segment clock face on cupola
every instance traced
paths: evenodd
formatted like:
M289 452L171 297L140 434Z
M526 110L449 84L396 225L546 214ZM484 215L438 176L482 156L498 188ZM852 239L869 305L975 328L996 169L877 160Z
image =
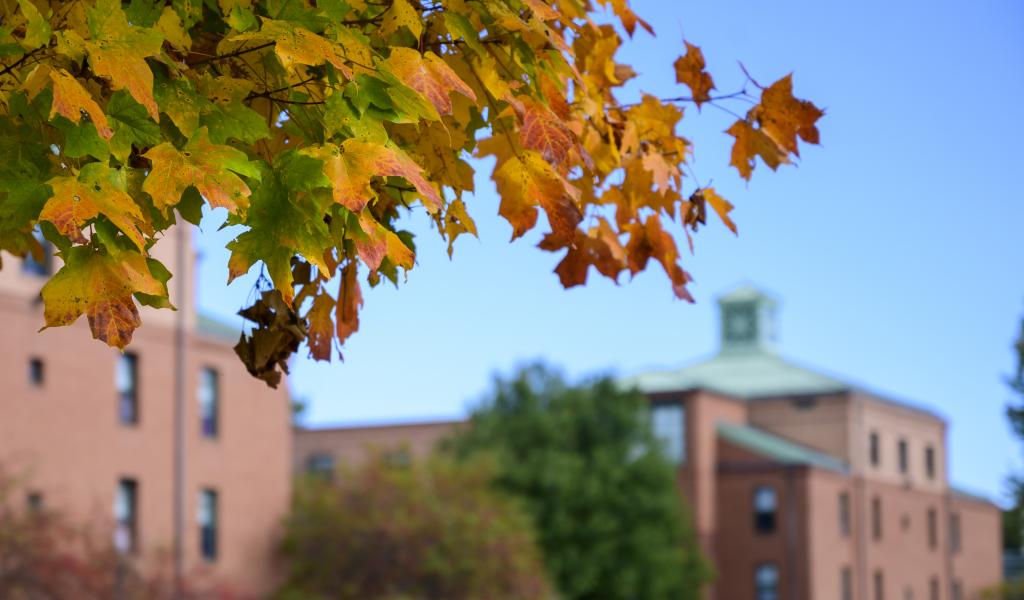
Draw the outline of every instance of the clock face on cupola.
M743 286L719 298L722 351L772 351L774 330L772 321L776 304L774 300L762 292L750 286Z
M725 334L725 341L733 343L752 343L756 341L757 335L757 323L756 306L752 303L746 302L739 304L723 307Z

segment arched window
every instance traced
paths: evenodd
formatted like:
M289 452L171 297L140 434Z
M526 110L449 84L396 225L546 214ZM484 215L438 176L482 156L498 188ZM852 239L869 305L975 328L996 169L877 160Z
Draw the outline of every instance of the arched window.
M780 596L779 593L779 573L777 565L773 563L763 563L756 568L755 575L755 596L756 600L778 600Z
M774 532L776 525L777 499L776 493L774 488L770 486L760 486L755 489L753 497L754 527L757 533L770 533Z

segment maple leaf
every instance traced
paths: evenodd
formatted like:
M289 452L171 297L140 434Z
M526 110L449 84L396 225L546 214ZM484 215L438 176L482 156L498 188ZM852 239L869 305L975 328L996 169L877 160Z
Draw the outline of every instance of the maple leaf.
M373 177L378 176L402 177L411 183L422 199L429 212L434 213L443 206L443 199L434 186L426 179L421 168L399 148L349 138L340 147L330 144L302 150L324 162L324 172L332 184L335 201L358 214L375 195L370 186Z
M723 198L711 187L696 190L690 198L691 203L702 207L705 201L712 206L713 209L722 221L734 234L738 233L736 225L732 220L729 214L735 206L724 198ZM703 207L700 212L703 214Z
M355 247L361 259L373 271L378 270L385 256L395 264L407 270L412 268L414 263L414 254L398 237L394 232L386 228L377 221L368 210L364 209L355 220L351 230Z
M439 226L447 239L448 243L448 254L450 259L453 254L453 249L455 240L464 233L468 233L476 237L478 236L475 222L467 212L464 202L460 199L456 199L448 204L443 220L439 218Z
M815 124L825 113L810 102L794 98L792 94L792 75L788 75L774 83L763 92L760 105L755 109L762 131L787 151L799 157L797 137L808 143L819 144L819 133Z
M113 136L113 131L105 114L89 93L70 73L63 69L48 69L48 73L53 85L53 100L49 116L51 120L57 113L75 123L80 123L83 113L87 114L95 125L99 135L108 140Z
M145 107L154 121L159 121L159 110L153 95L153 74L144 58L159 55L163 39L161 34L153 29L135 27L129 24L118 0L98 0L96 6L88 12L91 39L85 42L91 68L95 74L108 80L113 89L126 89L135 100Z
M524 148L538 151L545 160L557 167L565 162L571 152L578 144L575 134L564 124L564 118L558 116L551 110L531 98L524 96L512 100L512 105L521 118L520 141Z
M574 243L570 246L566 255L554 269L564 287L568 288L586 284L589 267L593 266L603 275L617 282L618 276L626 267L626 254L617 234L604 217L599 217L597 226L593 227L585 234L578 230ZM557 249L557 244L547 247L547 240L540 245L542 249L552 250Z
M335 304L334 299L324 292L316 296L306 316L308 324L308 338L307 342L310 350L310 356L319 361L331 361L332 347L335 331L332 316Z
M180 152L170 143L164 143L151 149L143 156L152 162L153 167L142 188L153 197L155 205L161 210L177 205L186 189L193 185L212 207L225 207L231 212L244 211L248 205L251 190L238 174L256 179L260 178L260 172L244 153L230 146L211 144L206 128L200 128Z
M701 48L684 41L687 51L685 55L677 59L674 64L677 82L685 84L690 88L694 101L699 108L702 103L710 100L710 91L715 88L711 75L704 70L706 66L704 57Z
M359 311L363 304L363 297L357 277L359 269L355 263L351 263L342 269L335 308L336 335L340 345L349 337L359 329Z
M738 120L725 132L735 138L731 154L730 164L736 168L744 179L749 180L755 164L756 157L760 156L767 166L774 170L780 165L790 162L786 151L760 128L755 128L748 122L744 120Z
M25 33L20 43L25 50L33 50L48 44L52 34L51 28L47 18L42 15L31 0L17 0L22 13L26 20Z
M260 32L241 34L230 39L234 42L257 41L270 41L274 43L275 52L282 65L288 70L294 64L317 66L329 63L347 79L351 79L353 75L351 68L347 65L348 60L346 48L339 44L314 33L294 23L264 18Z
M476 100L476 94L440 57L429 51L421 55L417 50L397 47L392 49L391 54L382 66L387 69L397 78L422 95L433 105L440 115L450 115L452 111L452 103L449 93L457 92L474 101Z
M577 225L582 221L583 215L577 203L580 191L558 173L535 151L525 151L521 157L514 157L505 161L493 174L501 199L499 212L513 227L513 239L521 236L535 225L538 213L535 207L539 204L545 211L557 243L567 244L574 239Z
M53 196L47 201L40 214L40 220L51 222L60 233L79 243L86 242L81 230L84 225L101 214L108 219L130 239L140 251L145 251L144 233L153 233L150 225L144 218L140 208L126 191L126 183L123 172L113 169L102 163L89 163L82 168L77 177L56 177L46 182L53 190Z
M41 294L44 304L45 329L49 327L70 325L83 314L87 316L93 337L115 347L122 349L130 343L134 330L141 325L141 319L132 294L143 294L159 297L167 297L166 285L154 276L144 255L128 251L113 254L101 251L89 246L77 246L63 252L64 266L42 287Z
M252 197L245 224L250 228L226 245L231 254L228 262L229 282L246 273L257 261L262 261L285 303L291 306L294 297L292 260L297 254L323 272L330 272L324 258L324 248L330 246L330 236L323 218L325 207L316 195L298 195L285 187L277 173L265 166L259 176L261 184Z
M671 280L673 291L677 298L694 302L685 285L692 279L678 264L679 253L673 238L662 228L660 217L656 214L651 214L643 224L637 223L631 225L628 229L630 237L625 249L628 269L634 274L644 270L649 259L653 258L660 263Z
M266 382L270 387L275 388L279 385L283 373L288 373L288 360L307 336L306 324L284 300L278 290L267 290L262 293L260 298L251 306L241 310L238 314L256 324L251 335L242 334L234 350L250 373Z
M393 0L388 10L384 12L379 32L381 36L386 37L398 32L399 29L404 28L408 30L414 38L419 38L423 31L423 21L419 14L407 0Z
M613 10L619 18L627 32L631 36L635 33L636 25L638 24L645 29L648 33L653 35L654 31L651 25L646 21L642 19L629 7L628 0L603 0L604 5L611 4Z

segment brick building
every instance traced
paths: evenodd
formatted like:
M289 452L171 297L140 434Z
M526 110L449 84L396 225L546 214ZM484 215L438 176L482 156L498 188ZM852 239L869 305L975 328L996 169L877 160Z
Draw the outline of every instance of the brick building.
M175 320L180 313L142 309L143 324L124 354L92 339L84 316L74 326L36 331L44 324L38 293L51 264L8 261L0 272L0 357L0 465L24 479L28 487L25 503L56 508L78 520L111 525L115 544L146 567L173 555L176 517L181 524L182 570L187 574L199 572L244 593L262 594L273 585L272 555L275 533L288 508L291 479L291 413L285 387L273 391L247 374L232 350L239 332L196 313L192 295L192 257L188 255L186 272L177 268L174 231L155 246L154 255L187 282L179 296L171 279L171 298L185 319L184 351L183 476L179 490L175 476ZM174 508L180 493L180 513Z
M652 426L678 468L678 480L691 505L695 527L705 553L714 560L719 576L706 596L715 600L973 600L1001 579L1000 509L986 500L957 490L947 481L946 422L931 411L875 394L843 380L797 365L779 355L774 346L774 301L748 286L720 298L721 348L711 359L673 371L645 373L622 381L643 391L650 397ZM295 441L296 470L329 471L339 462L358 462L368 446L402 448L423 455L458 423L444 422L361 428L298 430Z

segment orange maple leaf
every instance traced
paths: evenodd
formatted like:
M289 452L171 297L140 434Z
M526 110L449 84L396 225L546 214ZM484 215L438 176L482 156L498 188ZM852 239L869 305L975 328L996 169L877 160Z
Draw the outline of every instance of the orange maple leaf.
M797 137L808 143L819 144L819 133L814 123L825 114L811 102L795 98L792 94L792 75L788 75L774 83L763 92L760 105L756 109L756 115L763 131L785 150L799 157Z
M690 88L694 101L699 108L702 103L710 100L710 90L715 89L711 75L704 70L706 66L704 57L701 48L684 41L687 51L685 55L677 59L674 64L677 82L685 84Z
M396 47L391 50L391 54L385 62L385 66L404 83L418 92L432 104L440 115L452 115L452 103L449 93L457 92L476 102L476 94L440 57L429 51L424 54L410 48Z

